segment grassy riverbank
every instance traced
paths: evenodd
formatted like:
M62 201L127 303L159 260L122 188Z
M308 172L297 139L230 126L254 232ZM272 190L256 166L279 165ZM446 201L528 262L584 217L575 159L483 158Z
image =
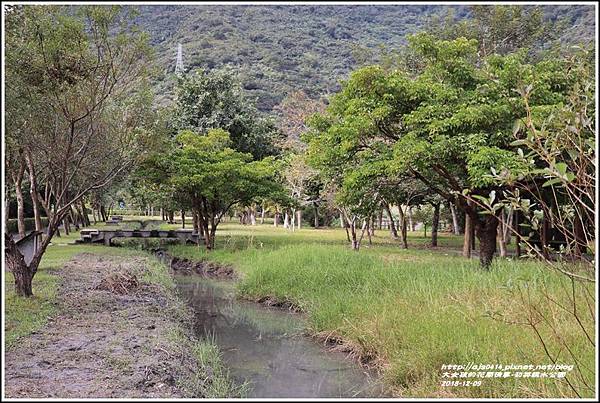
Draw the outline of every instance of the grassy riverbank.
M460 239L446 234L441 237L441 247L436 250L426 248L426 240L417 234L410 234L411 250L401 250L384 231L379 231L372 247L367 245L358 253L349 250L344 243L345 234L339 229L318 230L304 229L294 233L270 226L244 227L227 223L221 232L217 250L208 254L202 248L173 246L170 251L176 255L195 259L206 258L234 265L243 275L237 290L241 296L252 299L269 298L294 304L308 314L311 332L316 335L338 338L358 355L380 365L384 370L384 377L397 396L437 396L536 397L577 396L565 380L545 379L484 379L480 387L443 387L441 365L446 364L549 364L554 360L560 363L574 364L572 356L566 351L567 346L580 364L581 375L576 368L569 375L569 381L582 396L593 396L593 391L586 389L585 381L593 388L594 349L569 311L571 286L565 277L535 262L499 260L490 272L479 270L476 260L463 259L459 253ZM583 298L577 298L576 307L586 329L593 329L594 308L585 305ZM594 294L593 285L575 287L575 295ZM540 334L552 358L548 357L536 332ZM530 320L537 325L535 330L526 323Z

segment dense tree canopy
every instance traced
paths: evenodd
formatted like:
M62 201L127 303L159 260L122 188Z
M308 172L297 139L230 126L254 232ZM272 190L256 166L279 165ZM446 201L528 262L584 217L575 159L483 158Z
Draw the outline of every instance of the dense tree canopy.
M353 183L363 169L380 169L379 177L409 175L420 180L434 192L456 204L474 220L481 243L481 258L484 265L488 265L495 250L496 220L492 217L483 217L467 204L462 194L465 189L472 194L487 195L492 191L499 191L488 177L491 170L520 170L523 166L513 158L513 129L515 121L526 114L524 101L519 94L522 88L535 88L528 102L531 108L542 111L564 102L576 76L562 58L547 59L534 64L526 63L523 51L504 56L494 55L480 59L476 40L461 38L452 41L438 40L427 33L410 37L411 48L423 61L417 71L385 70L377 66L363 68L355 72L333 99L325 115L313 119L314 132L309 138L312 162L340 184Z

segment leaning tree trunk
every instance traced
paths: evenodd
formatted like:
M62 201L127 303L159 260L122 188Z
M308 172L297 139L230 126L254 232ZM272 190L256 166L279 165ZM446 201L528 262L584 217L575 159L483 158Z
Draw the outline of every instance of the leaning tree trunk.
M460 230L458 220L457 212L455 207L453 203L451 202L450 201L449 206L451 213L452 218L453 230L454 235L458 235L460 234Z
M24 257L18 249L15 242L12 238L12 236L5 232L5 260L7 267L13 274L15 282L15 293L19 296L29 297L33 295L32 290L32 280L35 273L25 262Z
M85 203L83 199L82 198L79 204L80 204L80 209L83 220L83 226L86 227L90 225L90 222L89 217L86 210Z
M402 210L402 205L398 204L398 209L400 216L400 221L399 223L400 225L401 241L404 249L408 249L407 238L407 222L406 215L403 209ZM391 224L393 227L394 231L396 231L395 225L393 220L391 220ZM397 231L396 233L396 238L397 236Z
M390 231L393 238L396 239L398 238L398 234L390 207L388 203L384 203L384 207L388 216L388 217L390 224Z
M484 269L489 269L494 255L496 251L496 243L498 220L494 215L487 215L486 216L477 220L476 229L477 237L479 238L480 246L480 264Z
M437 203L433 205L434 211L433 210L432 225L431 246L433 247L437 247L438 245L438 232L440 213L440 203Z
M314 226L315 228L319 228L319 220L318 211L318 207L317 203L313 203L314 215Z

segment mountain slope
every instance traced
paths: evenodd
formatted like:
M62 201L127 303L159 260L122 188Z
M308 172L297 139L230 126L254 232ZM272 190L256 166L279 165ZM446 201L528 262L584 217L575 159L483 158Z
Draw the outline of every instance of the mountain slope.
M469 18L470 12L467 6L395 5L343 5L335 6L313 5L235 6L213 5L189 6L137 6L139 14L135 22L149 32L157 53L157 61L162 70L157 78L159 91L163 98L169 98L173 80L168 78L174 70L177 43L182 43L185 69L213 68L228 64L235 66L246 89L257 101L258 109L269 111L293 90L303 89L313 97L336 91L340 82L356 65L356 47L375 49L383 45L387 49L397 49L405 43L406 35L424 29L433 14L445 13L451 7L457 19ZM594 37L594 6L545 6L547 19L566 17L571 23L570 31L565 40L585 40Z

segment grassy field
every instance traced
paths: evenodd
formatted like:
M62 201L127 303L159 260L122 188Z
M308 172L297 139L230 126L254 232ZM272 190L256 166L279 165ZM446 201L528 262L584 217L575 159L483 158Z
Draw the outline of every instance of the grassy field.
M397 396L492 397L539 397L578 396L565 380L519 379L483 379L480 387L442 387L442 364L549 364L554 362L578 365L566 378L581 396L593 396L595 372L594 348L580 328L594 329L595 307L593 284L574 288L577 303L573 305L571 284L566 278L536 262L498 259L490 272L480 271L476 259L467 260L460 256L462 238L450 234L440 233L439 247L432 250L422 232L409 233L409 250L405 250L384 231L377 231L371 246L366 239L359 253L348 250L343 229L301 229L294 232L270 225L244 226L234 223L224 223L218 228L217 249L208 254L202 246L168 246L172 254L193 259L209 259L233 265L242 276L236 287L241 297L255 299L267 297L295 305L306 313L311 334L341 340L358 356L381 368L384 378ZM55 297L58 285L57 269L75 254L91 248L97 253L132 255L141 253L138 249L69 245L79 234L54 239L34 280L34 298L27 300L15 298L11 275L6 275L6 345L10 348L19 337L40 328L55 311ZM534 322L552 358L548 357L538 336L528 321ZM152 222L151 228L177 228L181 226ZM574 305L583 324L578 324L569 313ZM592 306L586 305L584 295L592 296Z
M360 252L353 252L345 245L345 235L341 229L304 229L294 232L266 225L248 226L226 223L218 234L217 250L209 253L197 246L170 246L171 253L193 259L209 259L234 265L243 276L237 287L240 296L254 300L266 297L291 303L308 314L311 334L328 335L342 340L360 356L370 358L383 369L384 377L397 396L460 396L519 397L577 396L565 380L515 379L483 379L481 387L441 387L442 364L550 364L554 360L559 363L574 364L573 359L565 349L569 348L580 365L569 374L568 380L581 396L592 396L594 384L594 347L587 340L579 325L568 312L571 284L566 278L536 262L499 259L490 272L479 270L476 259L467 260L460 256L461 238L441 233L439 247L433 250L421 233L409 233L410 250L404 250L383 231L378 230L371 246L366 241ZM575 298L585 329L594 329L595 308L584 305L585 298ZM525 322L532 318L552 357L548 357L534 329ZM593 285L575 288L575 296L594 295Z

